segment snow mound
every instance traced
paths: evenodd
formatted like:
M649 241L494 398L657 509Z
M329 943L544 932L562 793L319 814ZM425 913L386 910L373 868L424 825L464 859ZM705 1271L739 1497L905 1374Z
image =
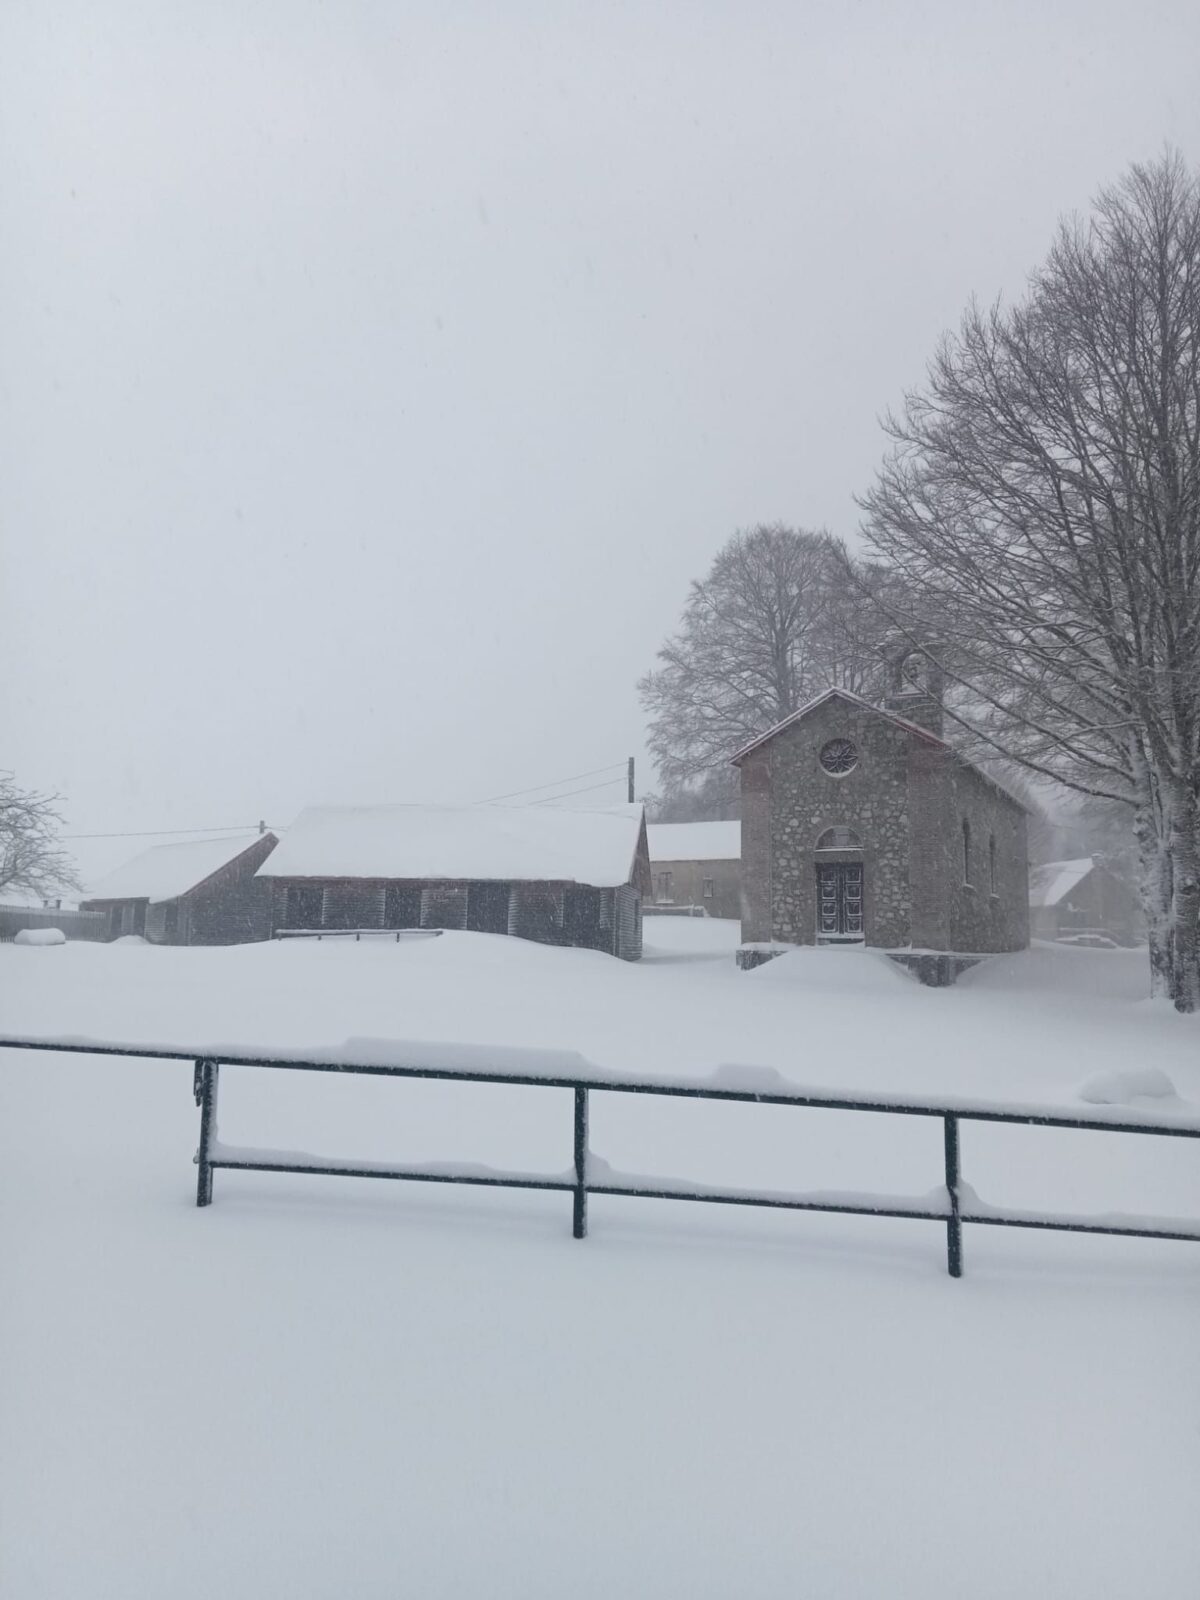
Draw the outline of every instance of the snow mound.
M819 993L889 993L898 985L911 985L909 976L883 953L860 945L831 945L794 949L763 964L746 975L747 981L774 984L782 984Z
M1092 1104L1107 1105L1121 1105L1130 1104L1140 1099L1179 1099L1175 1085L1167 1074L1160 1069L1151 1067L1119 1070L1097 1075L1083 1084L1078 1092L1081 1099Z
M65 933L60 929L52 927L31 929L23 929L17 932L13 942L18 945L41 946L61 945L67 943Z
M1060 998L1071 995L1093 1001L1138 1001L1149 997L1148 961L1145 949L1096 949L1035 940L1026 951L992 955L959 977L958 985L974 990L1011 993L1036 993Z
M148 942L143 936L132 934L121 936L111 942L115 945L135 945L139 946L146 945Z
M729 1063L718 1066L711 1074L709 1080L713 1087L756 1093L777 1093L795 1087L778 1070L771 1066L749 1065Z
M550 945L507 935L463 930L420 930L400 930L403 936L397 941L396 930L370 931L361 938L333 936L267 940L242 947L252 959L294 967L306 962L340 964L371 971L373 964L401 963L406 969L420 968L458 975L464 981L491 972L509 972L536 977L590 965L607 972L614 964L614 958L605 952L567 946Z
M558 1078L575 1078L593 1076L600 1070L577 1052L533 1047L432 1041L411 1041L368 1037L348 1038L341 1048L346 1061L360 1064L437 1070L455 1073L482 1073L493 1076L513 1075Z

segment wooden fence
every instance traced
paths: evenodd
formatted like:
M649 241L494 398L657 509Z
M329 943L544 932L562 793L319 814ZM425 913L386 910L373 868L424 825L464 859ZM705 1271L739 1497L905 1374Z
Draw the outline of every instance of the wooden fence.
M18 932L28 929L58 928L71 940L104 941L108 936L108 919L106 913L42 908L25 909L0 906L0 942L12 942Z

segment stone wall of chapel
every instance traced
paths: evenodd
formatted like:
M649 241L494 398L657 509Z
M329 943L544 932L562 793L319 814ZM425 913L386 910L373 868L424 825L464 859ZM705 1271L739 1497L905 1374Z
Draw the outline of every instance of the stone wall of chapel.
M950 819L945 835L952 867L947 948L963 952L994 952L1024 949L1029 943L1029 902L1026 813L972 768L951 759L947 772ZM965 818L970 828L970 861L967 865L962 824ZM994 878L992 868L991 840L995 841Z
M954 816L951 802L950 771L955 759L947 748L913 736L908 749L909 787L912 798L910 844L911 914L911 943L915 948L942 951L951 950L951 900L960 893L961 873L954 847Z
M768 942L773 938L771 907L771 745L767 744L750 753L741 764L741 937L744 942Z
M867 944L888 947L910 943L909 748L913 735L867 709L836 699L824 703L754 754L769 760L769 885L771 938L792 943L812 945L816 941L817 895L814 850L818 836L827 828L840 825L852 828L861 837L864 868L864 930ZM857 764L846 774L830 775L821 766L818 753L829 739L851 738L858 752ZM750 891L750 863L746 855L746 812L743 808L744 893Z

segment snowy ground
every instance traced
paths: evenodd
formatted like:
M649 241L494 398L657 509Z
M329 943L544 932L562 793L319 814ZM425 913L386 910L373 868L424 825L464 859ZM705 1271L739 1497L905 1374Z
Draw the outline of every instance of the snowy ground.
M193 1208L196 1114L183 1064L12 1053L0 1057L0 1190L4 1295L0 1308L0 1597L301 1595L742 1596L1181 1596L1193 1593L1199 1554L1200 1374L1195 1357L1200 1247L968 1228L965 1279L949 1280L937 1225L593 1198L589 1240L570 1239L568 1197L218 1172L212 1209ZM1099 1073L1155 1066L1180 1093L1162 1114L1193 1117L1200 1098L1200 1027L1146 1001L1141 956L1051 949L988 963L951 991L931 991L863 952L812 952L737 974L728 924L658 919L641 965L470 934L397 944L287 944L192 952L136 945L0 948L0 1032L313 1048L381 1038L572 1048L604 1068L693 1074L730 1062L771 1066L800 1084L1032 1099L1088 1111L1077 1090ZM226 1068L220 1109L223 1139L382 1159L459 1159L559 1171L570 1162L571 1112L565 1091L331 1079ZM916 1119L594 1095L592 1148L623 1169L760 1186L926 1192L941 1180L940 1128ZM1102 1134L966 1127L963 1174L988 1201L1200 1217L1200 1143Z

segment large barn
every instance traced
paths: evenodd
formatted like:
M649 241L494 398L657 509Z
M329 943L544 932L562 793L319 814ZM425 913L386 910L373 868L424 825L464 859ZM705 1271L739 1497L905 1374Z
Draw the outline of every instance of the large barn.
M306 809L258 874L272 885L272 929L277 932L425 928L509 934L546 943L581 946L636 961L641 955L642 899L651 889L645 825L640 804L576 812L542 805L445 807L400 804L372 807L321 807Z
M898 694L884 710L842 689L830 689L744 747L734 759L741 772L743 939L800 944L855 942L887 948L954 953L987 953L1025 948L1030 938L1026 811L1020 802L941 738L941 703L935 693Z
M137 934L156 944L235 944L269 938L270 895L254 875L278 843L271 831L170 844L151 848L98 881L81 908L106 914L108 938Z

